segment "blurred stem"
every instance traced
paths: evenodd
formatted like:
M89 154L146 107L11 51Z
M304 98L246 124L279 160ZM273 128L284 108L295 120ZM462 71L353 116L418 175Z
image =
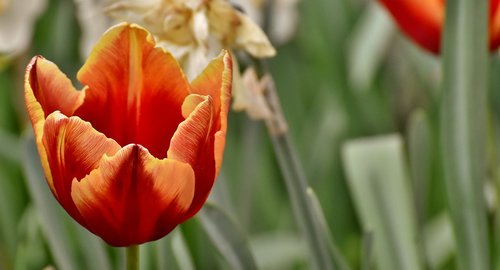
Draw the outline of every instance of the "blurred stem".
M266 124L279 165L284 178L288 193L292 206L292 210L296 220L304 236L307 240L314 263L317 269L348 269L347 265L333 243L329 238L330 233L327 230L327 226L322 226L321 223L324 219L322 212L315 209L313 203L307 194L308 184L303 167L292 144L286 120L283 114L274 82L270 79L265 96L267 104L272 112L271 116L265 120ZM264 72L264 65L259 59L253 59L257 71L261 77L268 72Z
M132 246L126 247L126 254L127 266L127 270L139 270L140 267L138 266L140 265L139 260L139 251L140 246L138 245L134 245Z
M458 248L457 253L458 264L461 269L490 269L490 256L488 246L488 235L486 221L486 209L483 197L483 186L485 178L485 147L486 103L488 68L488 1L455 0L447 2L445 27L443 43L443 61L444 87L441 124L444 168L450 209Z

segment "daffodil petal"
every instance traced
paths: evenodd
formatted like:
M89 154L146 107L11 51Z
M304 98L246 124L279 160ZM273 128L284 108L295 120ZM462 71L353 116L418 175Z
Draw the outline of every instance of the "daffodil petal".
M115 246L129 246L159 239L172 230L181 220L185 212L189 207L193 198L195 177L192 169L188 164L171 159L160 160L153 157L142 145L130 144L123 148L113 156L103 158L98 168L93 171L86 177L80 181L73 180L72 191L72 197L89 230L103 238L109 244Z
M68 212L72 216L78 221L81 222L79 215L75 208L70 195L71 191L71 184L74 179L82 179L93 170L96 168L99 162L104 155L112 155L118 151L120 147L115 141L107 138L101 133L97 132L89 123L84 121L77 117L67 117L57 111L48 116L44 124L42 142L43 148L47 156L48 166L52 177L52 181L49 185L55 196Z
M122 146L131 143L138 143L145 147L155 156L160 158L165 157L169 142L178 125L183 119L181 112L181 106L185 98L189 93L189 85L182 71L173 56L159 48L155 47L155 43L151 35L144 29L136 25L120 24L110 29L95 47L86 63L78 73L78 77L81 82L89 87L84 102L75 114L92 123L96 129L113 138Z

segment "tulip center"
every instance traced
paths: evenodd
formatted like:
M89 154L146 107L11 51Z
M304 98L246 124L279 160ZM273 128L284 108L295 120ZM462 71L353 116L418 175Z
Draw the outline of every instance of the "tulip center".
M8 5L10 0L0 0L0 14L2 14L6 9Z

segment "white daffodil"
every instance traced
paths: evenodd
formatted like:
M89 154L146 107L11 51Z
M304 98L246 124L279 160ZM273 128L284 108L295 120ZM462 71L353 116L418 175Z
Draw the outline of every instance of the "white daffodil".
M46 0L0 0L0 54L10 56L14 56L26 50L28 47L31 41L33 29L33 25L37 17L44 11L46 4Z
M176 58L180 60L190 78L199 73L209 60L219 53L222 48L243 49L253 56L259 58L275 56L275 50L262 30L246 15L237 9L226 0L150 0L146 1L122 0L108 6L107 11L113 17L119 19L137 23L143 26L154 34L159 44L173 53Z

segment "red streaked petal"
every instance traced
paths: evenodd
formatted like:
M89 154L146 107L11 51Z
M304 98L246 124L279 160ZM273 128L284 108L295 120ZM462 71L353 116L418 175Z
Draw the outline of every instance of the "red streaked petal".
M225 50L221 55L212 61L207 67L191 84L191 92L202 95L210 95L213 100L215 116L213 127L213 134L215 134L215 154L214 152L216 171L216 175L218 174L222 161L224 147L227 127L227 118L230 102L231 92L232 88L231 84L232 80L232 60L231 55Z
M195 94L191 94L186 99L183 105L183 114L189 115L185 121L180 124L172 139L167 155L169 159L173 159L188 163L191 165L196 175L195 192L192 205L185 218L186 219L197 213L206 200L215 180L215 161L213 155L213 145L214 143L212 133L213 128L212 124L214 117L212 99L210 96L203 96Z
M33 102L39 102L45 118L51 113L55 111L59 111L65 115L71 116L76 109L83 101L85 95L83 91L77 91L73 86L71 82L66 75L61 72L56 65L40 56L36 56L31 61L26 71L25 95L28 108L32 122L40 117L30 110L30 107L33 108Z
M159 239L172 230L180 222L183 215L191 203L194 192L194 172L188 164L170 159L159 160L155 158L141 145L131 144L126 146L113 156L103 158L98 168L79 182L73 180L72 191L72 197L89 230L98 235L111 245L116 246L129 246Z
M165 157L169 142L178 125L183 119L181 112L181 106L185 98L189 93L189 86L184 75L177 62L170 54L155 46L152 36L142 28L136 25L121 24L108 30L94 49L89 58L78 74L79 80L89 87L83 104L75 114L92 123L95 128L117 141L121 145L136 143L145 146L155 157Z
M78 221L81 222L78 212L76 212L70 196L71 190L71 184L74 179L80 180L97 167L98 163L104 155L111 155L117 152L121 147L114 141L105 137L102 133L97 132L89 123L84 121L77 117L68 117L56 111L48 116L45 122L42 139L43 149L45 150L52 180L52 185L49 184L54 194L63 207Z
M392 15L402 30L415 41L427 50L437 54L440 50L440 45L441 29L444 23L444 11L445 5L443 0L380 0Z
M190 94L186 99L183 105L183 113L187 113L189 115L187 119L179 125L178 130L174 133L167 155L170 158L188 163L196 169L198 159L205 159L200 156L208 155L208 158L213 158L211 154L205 151L210 142L210 138L209 137L211 129L213 116L213 111L212 100L210 96L203 96L194 94Z

